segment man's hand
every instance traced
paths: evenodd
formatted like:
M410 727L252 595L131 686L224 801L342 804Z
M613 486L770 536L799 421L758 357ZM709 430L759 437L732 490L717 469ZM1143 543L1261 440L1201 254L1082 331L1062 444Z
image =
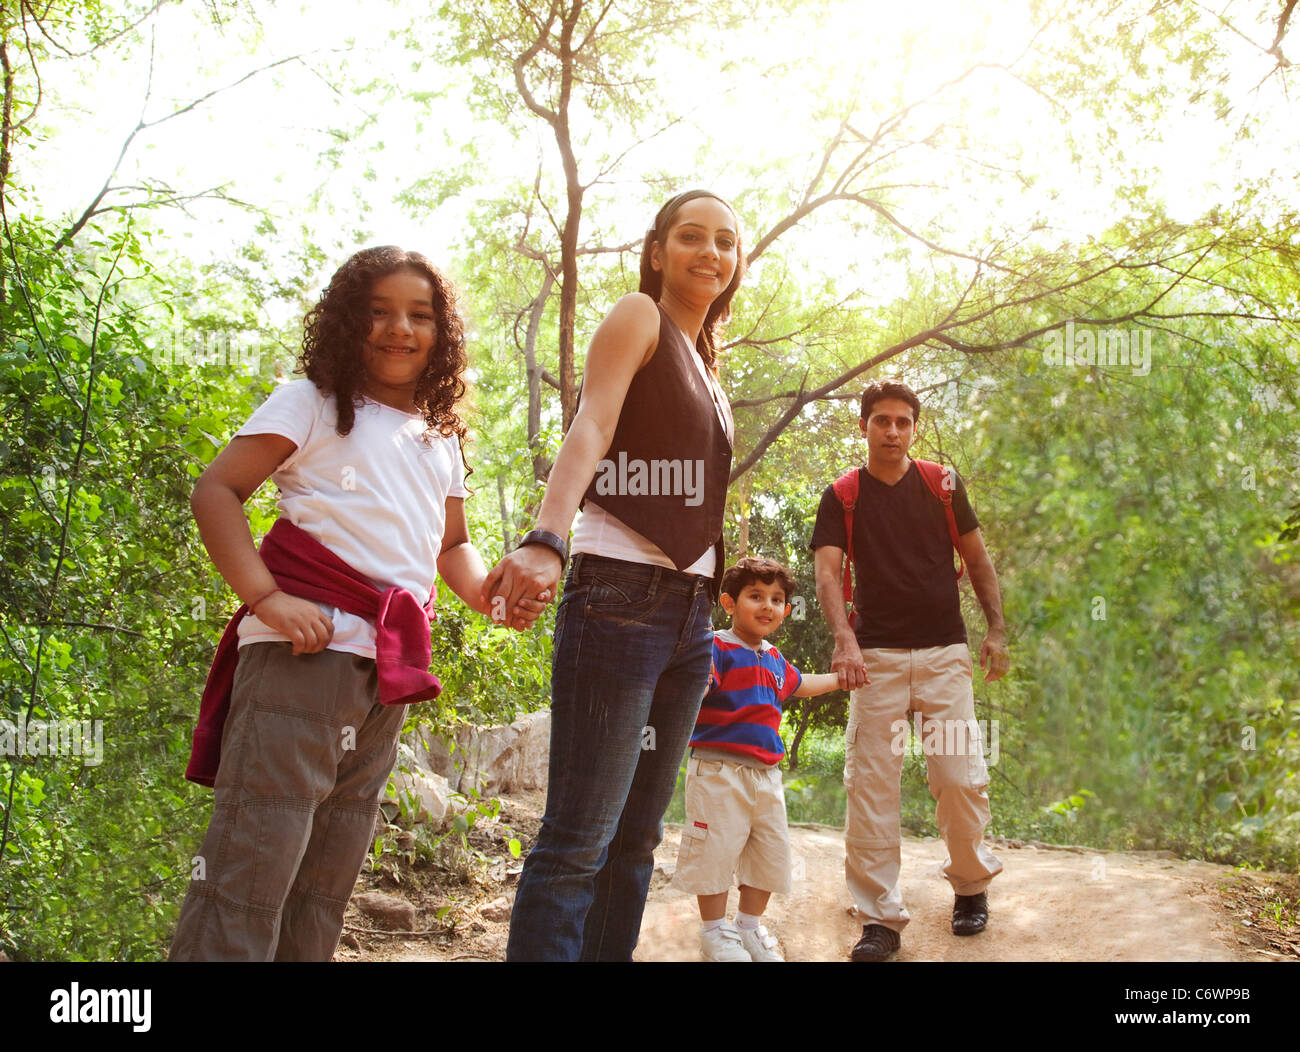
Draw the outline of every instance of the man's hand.
M855 638L837 640L832 659L832 670L839 678L841 689L852 690L865 685L869 682L860 649Z
M1003 677L1009 669L1009 653L1005 639L1005 634L999 631L990 631L984 638L980 652L980 669L985 672L985 682L993 682Z
M980 668L985 671L985 682L993 682L1005 675L1009 667L1009 654L1007 649L1000 591L995 568L983 542L981 530L977 528L959 536L959 550L969 572L969 578L985 615L988 630L980 650Z
M317 653L326 648L334 635L334 625L331 619L314 603L281 591L277 591L258 602L257 618L277 632L289 638L292 643L294 655Z
M829 630L835 640L831 670L838 675L841 689L852 690L868 683L860 648L847 616L841 594L841 584L845 552L832 546L821 546L816 549L814 558L817 597Z

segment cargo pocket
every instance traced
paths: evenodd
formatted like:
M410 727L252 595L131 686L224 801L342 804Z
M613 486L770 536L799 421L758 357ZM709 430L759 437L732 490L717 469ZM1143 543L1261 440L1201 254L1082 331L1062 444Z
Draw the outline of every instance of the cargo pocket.
M707 827L699 827L688 821L683 827L677 860L672 879L680 889L692 893L692 889L698 881L699 875L694 872L696 860L703 856L708 834Z
M859 729L858 725L854 720L850 719L846 726L845 737L846 746L845 753L845 762L843 776L843 783L847 791L851 791L856 764L855 755L855 744Z
M678 871L682 870L684 864L703 854L708 837L708 831L707 824L688 822L683 828L681 844L679 854Z

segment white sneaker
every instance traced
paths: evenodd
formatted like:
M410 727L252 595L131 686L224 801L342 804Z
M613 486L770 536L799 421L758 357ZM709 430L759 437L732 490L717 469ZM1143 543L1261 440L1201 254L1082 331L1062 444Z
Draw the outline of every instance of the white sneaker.
M777 939L769 933L764 925L759 925L758 929L744 930L739 931L743 948L748 952L751 962L785 962L779 950Z
M722 925L709 931L701 933L701 949L706 960L716 962L747 962L753 959L743 943L741 933L731 924L725 921Z

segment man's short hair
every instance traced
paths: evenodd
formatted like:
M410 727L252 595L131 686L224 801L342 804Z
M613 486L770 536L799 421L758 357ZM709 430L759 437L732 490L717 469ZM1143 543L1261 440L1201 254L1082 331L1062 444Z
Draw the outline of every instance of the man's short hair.
M918 396L908 385L898 380L873 380L865 389L862 397L860 414L863 420L869 419L870 410L877 401L889 398L899 399L908 403L913 409L913 424L918 423L921 407Z
M779 583L785 594L787 604L796 592L797 586L792 576L786 567L776 561L760 557L744 557L726 570L722 580L721 591L735 599L746 586L760 580L765 584Z

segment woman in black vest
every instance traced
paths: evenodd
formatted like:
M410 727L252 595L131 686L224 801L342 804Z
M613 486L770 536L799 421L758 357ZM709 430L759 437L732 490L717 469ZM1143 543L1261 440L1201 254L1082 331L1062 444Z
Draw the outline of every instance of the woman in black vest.
M716 339L744 270L737 217L727 202L706 191L689 191L663 206L642 245L640 291L621 298L591 340L579 409L557 457L534 530L489 575L486 594L503 596L510 611L522 600L553 596L567 553L565 539L581 501L585 512L572 539L573 555L556 621L552 677L552 724L547 805L539 838L525 864L512 916L507 957L512 960L630 960L636 942L665 812L707 683L711 661L711 611L723 565L721 537L733 431L730 409L716 379Z

